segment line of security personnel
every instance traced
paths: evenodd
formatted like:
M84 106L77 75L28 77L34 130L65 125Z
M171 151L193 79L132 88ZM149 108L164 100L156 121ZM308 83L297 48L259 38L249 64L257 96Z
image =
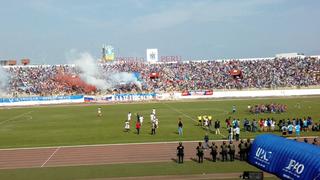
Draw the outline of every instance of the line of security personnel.
M236 149L237 148L233 143L231 140L228 145L224 140L222 144L220 147L220 152L219 150L218 146L213 141L211 146L209 146L210 152L211 158L212 156L212 161L215 162L217 161L217 157L219 153L221 154L221 161L234 161L235 157ZM241 140L238 146L239 151L240 161L242 161L247 160L251 146L251 142L248 138L247 141ZM199 163L203 163L204 156L204 152L205 148L203 146L201 142L199 142L197 147L196 148L196 156L198 157L197 162ZM178 163L183 163L184 153L184 147L180 141L178 148L177 146L177 149Z
M231 160L229 161L234 161L235 157L236 149L237 149L231 140L228 145L224 140L222 144L220 147L221 149L220 153L221 155L221 161L226 161ZM248 160L247 159L251 147L251 143L250 139L247 139L247 141L241 140L238 146L239 153L240 157L240 161ZM217 158L218 150L217 146L214 145L214 141L213 144L210 148L211 148L211 150L212 160L215 162ZM229 159L228 157L229 154Z

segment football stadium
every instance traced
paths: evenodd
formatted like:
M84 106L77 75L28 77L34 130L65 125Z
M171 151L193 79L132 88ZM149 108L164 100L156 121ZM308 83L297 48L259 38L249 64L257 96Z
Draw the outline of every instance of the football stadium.
M182 180L211 179L275 179L320 180L320 55L306 55L302 53L277 53L268 57L244 58L188 58L184 55L165 55L161 48L145 48L139 56L122 55L117 45L103 45L97 53L82 52L73 54L71 60L56 63L52 61L40 62L31 58L2 58L9 50L0 46L0 76L0 179L8 180L33 179L52 180L87 179L101 180L164 179ZM61 12L60 16L65 17L65 11L49 3L45 4L32 2L28 6L37 7L38 13ZM242 4L234 3L224 5L221 1L217 6L234 7L249 6L247 1ZM200 1L200 5L190 1L196 7L201 7L206 11L204 4L214 2ZM93 25L89 19L81 19L81 23ZM142 2L137 1L140 8L150 7ZM155 20L164 14L152 15ZM251 0L250 7L259 2ZM227 17L235 19L240 15ZM273 5L263 3L263 7ZM202 13L198 16L210 16ZM166 2L173 6L174 2ZM195 17L186 16L191 20ZM26 5L19 5L23 9ZM182 18L177 16L172 19Z

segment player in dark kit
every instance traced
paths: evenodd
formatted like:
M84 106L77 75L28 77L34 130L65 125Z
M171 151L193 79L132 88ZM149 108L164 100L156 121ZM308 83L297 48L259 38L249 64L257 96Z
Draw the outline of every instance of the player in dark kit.
M199 163L203 163L203 158L204 154L203 150L204 152L204 147L203 147L201 142L199 142L199 144L196 149L197 151L198 161Z
M217 152L218 147L216 146L214 142L212 142L212 146L210 146L211 152L210 153L212 156L212 161L215 162L216 162Z
M184 145L183 147L182 142L179 142L179 147L178 145L177 149L178 163L183 163L184 153Z

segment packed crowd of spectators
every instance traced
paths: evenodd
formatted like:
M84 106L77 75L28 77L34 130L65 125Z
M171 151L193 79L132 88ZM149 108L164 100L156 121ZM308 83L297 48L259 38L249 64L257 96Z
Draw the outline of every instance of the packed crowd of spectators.
M282 113L287 111L287 105L281 104L272 103L270 104L260 104L252 106L248 106L248 108L250 112L255 114L266 113Z
M320 85L320 60L316 58L307 57L305 58L271 59L261 60L253 60L241 61L237 60L219 61L206 61L198 62L194 61L171 63L162 63L152 64L141 62L115 62L101 65L104 72L127 72L136 74L138 79L142 85L140 88L133 83L121 84L111 89L101 91L98 89L93 93L128 92L168 92L188 90L229 89L258 88L298 87L307 86ZM10 75L10 84L8 89L11 94L51 95L56 94L68 94L89 93L82 88L63 81L58 81L56 77L60 74L68 74L71 76L76 76L80 73L77 68L71 65L44 65L40 66L11 67L6 69ZM230 71L237 70L242 73L235 77ZM157 74L157 76L151 76L151 74Z
M47 65L41 66L34 66L16 67L14 66L7 69L10 75L8 92L13 95L16 96L23 94L24 95L52 95L67 94L76 93L74 87L67 86L66 84L59 82L56 78L59 73L72 73L73 69L67 65L63 66ZM82 92L77 92L78 94Z
M299 118L301 117L275 120L274 118L264 118L248 120L250 119L246 118L242 120L236 118L232 119L229 117L230 118L226 118L225 122L227 128L232 127L232 128L241 127L244 131L253 132L258 132L256 131L264 132L268 132L277 131L281 132L285 130L286 131L290 130L288 129L294 129L291 131L295 131L295 130L294 126L299 125L301 129L301 131L320 131L320 123L313 120L312 117L307 117Z

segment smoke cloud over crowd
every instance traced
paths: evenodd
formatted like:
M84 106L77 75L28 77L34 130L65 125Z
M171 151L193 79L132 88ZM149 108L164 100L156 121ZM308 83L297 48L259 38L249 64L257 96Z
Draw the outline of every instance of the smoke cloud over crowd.
M134 84L141 89L141 84L133 73L123 72L115 72L117 71L106 72L101 68L97 62L97 60L92 57L89 53L81 53L72 57L71 63L75 65L79 70L80 71L79 75L81 79L87 83L95 86L99 89L112 89L119 85L132 83Z
M5 69L0 66L0 96L4 95L5 93L6 95L6 90L8 85L9 77L8 73L5 70Z

